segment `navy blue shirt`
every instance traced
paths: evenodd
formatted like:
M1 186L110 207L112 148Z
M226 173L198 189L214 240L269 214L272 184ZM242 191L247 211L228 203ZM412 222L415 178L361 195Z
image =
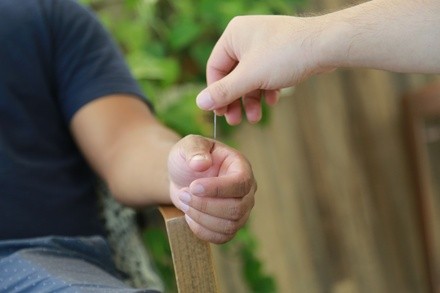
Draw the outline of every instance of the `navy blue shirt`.
M125 93L143 96L129 72L120 54L106 32L90 12L72 0L0 0L0 239L11 239L53 235L73 236L103 234L94 187L96 178L77 148L69 131L69 123L76 111L92 100L112 93Z

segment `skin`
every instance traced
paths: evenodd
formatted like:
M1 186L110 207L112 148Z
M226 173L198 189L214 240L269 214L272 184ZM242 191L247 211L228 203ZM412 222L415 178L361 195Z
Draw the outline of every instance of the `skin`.
M197 97L197 105L204 110L215 111L219 115L225 115L227 122L232 125L239 124L243 107L247 119L253 124L261 119L261 100L264 98L268 105L274 105L278 101L279 91L283 88L294 86L314 75L334 70L341 67L348 68L358 67L379 69L407 73L440 73L440 40L439 36L440 20L440 0L372 0L359 5L324 15L311 17L275 16L242 16L234 18L229 24L213 49L207 64L207 87Z
M245 223L254 204L254 196L256 185L250 164L239 152L219 142L193 135L182 138L158 122L144 103L137 98L121 95L113 95L100 98L87 104L77 111L71 122L71 131L80 149L96 172L108 185L116 199L124 204L137 208L155 204L173 204L185 212L187 221L193 232L201 239L215 243L223 243L230 240Z

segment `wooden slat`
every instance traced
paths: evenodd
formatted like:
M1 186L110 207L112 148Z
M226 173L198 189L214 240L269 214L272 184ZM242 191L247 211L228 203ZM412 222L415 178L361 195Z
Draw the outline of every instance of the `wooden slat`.
M404 149L401 115L400 95L394 86L396 77L384 72L365 70L346 70L316 77L299 86L293 96L283 98L278 106L273 109L271 124L263 129L245 124L236 136L239 147L252 163L259 187L256 197L256 204L251 220L251 226L259 241L260 255L268 272L273 274L277 281L280 292L350 292L426 292L426 286L420 237L417 229L410 175Z
M421 222L421 229L424 233L426 262L430 280L431 292L440 292L440 282L437 280L440 272L440 256L439 251L440 243L440 239L438 231L439 224L438 195L435 191L436 178L439 175L434 171L439 167L435 165L438 161L439 149L433 149L437 152L429 153L430 147L437 146L431 142L426 140L426 126L433 127L429 120L434 118L436 122L434 126L439 127L438 120L440 116L440 82L434 83L420 91L407 94L404 101L406 113L407 130L412 158L412 168L414 177L416 181L415 187L420 210Z
M174 267L178 291L180 293L214 293L218 292L211 251L210 244L197 238L190 229L185 220L183 213L175 207L161 206L160 210L164 218L165 223L171 248Z

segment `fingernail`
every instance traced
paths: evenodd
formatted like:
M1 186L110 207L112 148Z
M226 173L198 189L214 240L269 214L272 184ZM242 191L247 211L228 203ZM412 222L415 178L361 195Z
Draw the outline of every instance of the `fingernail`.
M200 108L204 110L212 110L214 106L214 102L211 96L207 90L203 90L197 97L196 99L196 103L199 107Z
M201 194L205 192L205 188L202 185L198 184L196 185L191 188L191 192L194 194Z
M195 155L191 158L191 161L201 161L206 160L206 156L199 154Z
M261 120L262 116L262 114L261 110L257 107L252 107L248 110L247 117L248 121L253 124L256 123Z
M179 198L183 203L188 204L191 200L191 195L187 192L183 192L179 194Z

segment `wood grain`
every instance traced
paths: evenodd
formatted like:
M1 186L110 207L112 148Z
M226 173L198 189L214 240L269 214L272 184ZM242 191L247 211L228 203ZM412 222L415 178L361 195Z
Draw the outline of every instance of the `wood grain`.
M193 234L185 220L183 213L175 207L161 206L160 210L164 218L170 244L172 253L173 262L176 278L177 287L179 293L214 293L218 292L216 278L212 258L210 244L199 239Z
M438 136L429 138L427 130L440 132L440 83L438 82L430 85L419 91L408 93L405 97L404 102L406 114L407 130L412 159L412 167L413 175L416 181L415 189L417 196L419 206L421 223L420 228L423 233L424 239L426 263L432 292L440 292L440 283L438 277L440 274L440 235L439 231L440 227L439 194L436 188L438 184L439 168L437 164L440 162L440 153Z

